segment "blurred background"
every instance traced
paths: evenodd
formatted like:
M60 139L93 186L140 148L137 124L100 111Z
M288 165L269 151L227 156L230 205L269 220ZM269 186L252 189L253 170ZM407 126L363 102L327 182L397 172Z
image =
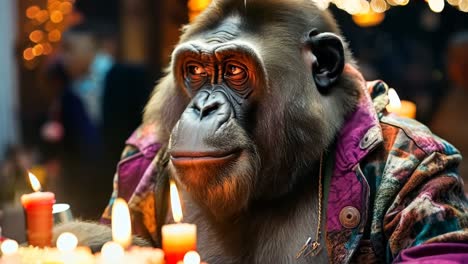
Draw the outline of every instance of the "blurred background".
M22 211L19 201L20 194L32 192L27 177L27 171L33 172L40 180L44 189L55 192L57 201L71 204L74 215L88 219L97 219L104 208L111 193L113 174L125 141L140 122L143 107L169 58L182 26L194 18L209 4L209 0L7 0L0 2L0 168L0 222L5 234L22 242ZM438 134L452 143L468 157L468 27L468 0L333 0L315 0L321 8L329 8L335 15L367 80L382 79L397 91L400 98L416 106L415 117L429 126ZM465 161L460 170L468 178L468 166Z

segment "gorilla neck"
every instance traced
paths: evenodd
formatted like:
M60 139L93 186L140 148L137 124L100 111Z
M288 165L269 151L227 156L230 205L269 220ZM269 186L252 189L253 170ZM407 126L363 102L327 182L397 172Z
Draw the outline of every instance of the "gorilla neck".
M294 256L309 236L314 236L317 228L317 209L318 205L317 190L318 179L314 170L305 177L300 177L289 193L271 200L254 200L247 209L234 219L225 219L221 221L213 217L197 203L189 199L190 215L187 216L186 221L195 223L201 232L199 232L198 249L209 263L285 263L296 262ZM268 252L268 254L257 254L260 252ZM208 256L217 256L212 259ZM190 197L186 193L184 197ZM218 256L223 256L221 260Z

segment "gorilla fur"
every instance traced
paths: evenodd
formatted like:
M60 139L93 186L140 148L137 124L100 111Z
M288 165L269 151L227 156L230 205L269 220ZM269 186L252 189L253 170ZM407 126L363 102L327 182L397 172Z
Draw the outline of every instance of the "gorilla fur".
M197 249L208 263L290 263L325 262L327 258L326 249L318 256L295 259L295 255L309 236L315 236L317 219L317 194L318 168L320 157L329 150L346 117L356 106L362 91L356 80L344 71L323 92L318 89L314 77L322 72L330 60L336 63L322 47L310 46L307 41L313 37L312 31L333 33L344 50L344 58L336 58L347 64L354 64L352 57L331 14L320 10L309 0L250 0L246 2L237 0L216 0L191 24L185 27L164 78L159 83L145 110L144 123L156 123L158 138L172 156L169 165L158 170L167 170L180 186L186 213L184 220L196 224L199 232ZM251 92L247 96L234 90L235 96L227 96L231 93L224 81L207 83L200 90L190 89L190 79L184 79L184 70L198 72L199 68L180 69L186 62L186 57L195 56L206 69L205 75L216 74L216 65L223 62L215 51L222 51L244 63L248 73ZM228 162L192 162L194 155L202 155L196 151L191 152L189 157L177 162L177 157L188 152L186 143L234 156ZM211 136L206 136L204 131L192 130L191 126L204 128L199 122L204 122L203 111L218 113L226 104L233 108L225 112L227 121L214 128ZM91 231L92 237L105 238L101 241L92 239L83 243L98 244L108 239L108 230L98 227L102 232ZM196 105L215 100L214 109ZM206 92L206 98L198 102L197 95ZM198 121L189 116L202 111ZM216 89L220 91L215 99L214 94ZM326 245L322 235L321 245ZM197 136L201 141L193 143ZM232 97L241 98L233 102Z

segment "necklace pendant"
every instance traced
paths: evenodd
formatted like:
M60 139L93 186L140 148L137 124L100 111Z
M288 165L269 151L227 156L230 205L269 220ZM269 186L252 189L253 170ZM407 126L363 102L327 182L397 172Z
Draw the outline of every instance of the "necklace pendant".
M305 254L305 256L311 255L312 256L316 256L320 253L322 249L321 244L317 241L313 241L311 244L310 248Z
M311 241L313 240L309 237L306 242L298 253L297 252L296 258L300 258L302 256L307 256L311 255L312 256L316 256L320 253L322 248L320 243L317 241Z

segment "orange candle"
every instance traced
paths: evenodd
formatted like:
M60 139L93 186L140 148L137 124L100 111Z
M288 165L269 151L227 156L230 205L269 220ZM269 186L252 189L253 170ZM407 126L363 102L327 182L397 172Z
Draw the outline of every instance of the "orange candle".
M41 247L51 246L53 222L52 207L55 202L55 197L54 193L48 192L40 192L41 186L36 177L31 173L29 173L29 177L34 193L22 195L21 201L26 213L26 224L28 241L30 245Z
M196 225L184 223L180 223L183 217L177 188L174 182L171 182L170 191L172 212L176 224L163 225L162 230L162 245L166 260L166 264L175 264L184 259L184 257L187 252L196 250Z

